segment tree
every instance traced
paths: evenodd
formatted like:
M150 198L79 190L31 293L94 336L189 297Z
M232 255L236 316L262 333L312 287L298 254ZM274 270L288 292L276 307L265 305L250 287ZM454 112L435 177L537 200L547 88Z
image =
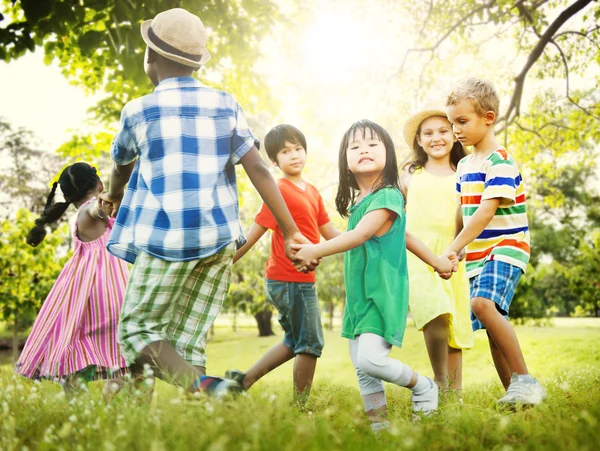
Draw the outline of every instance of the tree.
M248 111L255 111L266 107L269 100L268 91L252 68L258 54L258 44L279 17L278 10L272 0L245 0L241 2L231 2L224 0L148 0L141 2L130 0L1 0L0 23L4 21L4 27L0 29L0 60L11 61L40 46L44 47L46 64L57 60L66 78L90 92L104 91L107 95L93 110L97 118L107 121L118 119L119 113L126 102L147 93L152 87L143 70L143 58L145 47L139 30L142 21L153 18L157 13L171 8L182 7L198 15L209 30L209 49L213 57L203 74L216 87L227 88Z
M20 208L25 208L40 214L50 190L48 184L61 167L61 163L58 157L35 147L33 134L24 128L14 129L4 118L0 117L0 156L4 163L0 168L0 209L1 215L6 217Z
M592 100L572 92L571 77L584 74L591 62L600 63L600 25L600 4L592 0L572 0L560 2L549 2L545 0L489 0L484 2L476 0L444 1L427 1L406 3L410 22L421 25L412 45L406 50L396 73L401 76L406 74L408 68L419 74L419 84L425 86L437 75L437 64L452 45L453 56L465 51L472 53L480 51L491 40L497 45L499 40L512 43L515 49L514 60L523 60L513 78L509 103L498 121L505 126L511 124L520 116L526 79L533 76L539 79L564 78L564 97L581 111L599 121L598 105ZM597 76L586 92L591 93L598 83ZM506 61L496 61L506 67Z
M65 240L69 227L65 224L51 234L47 235L43 242L35 248L25 245L25 238L30 229L34 226L34 215L25 209L17 211L15 221L7 219L0 223L0 301L0 316L4 321L13 323L13 357L15 361L18 354L18 332L28 327L47 296L64 264L69 255L60 258L58 250Z

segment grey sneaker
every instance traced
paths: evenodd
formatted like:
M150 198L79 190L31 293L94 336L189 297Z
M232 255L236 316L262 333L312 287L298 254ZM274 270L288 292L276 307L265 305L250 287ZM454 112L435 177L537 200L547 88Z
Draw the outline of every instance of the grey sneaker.
M412 400L412 410L416 413L421 413L428 416L438 410L439 392L438 385L429 378L427 378L430 385L428 389L421 393L417 394L413 392L411 402Z
M239 370L233 369L235 370L227 370L225 373L225 378L230 379L236 381L239 385L243 387L243 382L246 374L243 372Z
M511 377L511 381L509 386L505 395L497 401L498 404L509 405L515 405L519 404L524 405L538 405L547 397L546 392L539 382L534 378L524 375L520 375L513 373Z

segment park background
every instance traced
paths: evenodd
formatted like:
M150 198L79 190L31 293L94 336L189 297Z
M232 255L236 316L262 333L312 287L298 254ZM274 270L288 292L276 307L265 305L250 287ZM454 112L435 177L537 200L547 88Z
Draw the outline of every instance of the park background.
M0 449L99 447L250 449L296 448L303 449L363 449L371 446L440 449L597 448L600 416L600 203L598 174L600 131L600 3L590 0L266 1L0 0L0 442ZM319 268L318 287L326 332L326 349L318 367L312 399L305 411L291 407L291 367L288 363L264 379L247 397L234 403L188 402L174 389L160 383L150 411L124 397L108 407L100 404L99 388L93 385L91 398L70 403L52 383L34 384L13 377L11 366L43 301L70 252L72 220L57 224L39 248L26 247L24 237L45 203L50 181L65 164L81 160L97 163L106 184L111 166L108 152L123 104L152 90L142 67L144 46L139 33L140 22L167 8L182 6L199 15L208 28L212 60L196 74L205 84L231 92L243 107L254 132L261 140L271 126L284 122L298 126L308 138L308 161L304 175L321 191L333 222L342 230L346 224L335 211L338 145L344 131L355 121L366 117L381 124L394 138L400 162L411 156L402 138L403 121L425 102L442 99L454 81L469 75L491 78L501 95L501 116L496 129L499 139L518 160L526 182L532 242L532 261L518 288L510 311L531 370L549 388L550 400L536 411L505 415L492 406L500 391L483 332L476 334L476 349L465 354L465 404L449 399L439 416L415 425L410 422L408 395L398 388L389 388L392 432L374 441L361 414L360 400L345 341L338 336L344 297L342 256L325 259ZM265 301L262 274L270 240L267 235L234 268L231 289L209 344L209 373L221 374L230 367L246 368L282 336L273 312ZM410 326L403 347L392 354L427 374L431 373L421 334ZM261 202L240 167L238 171L242 221L248 228Z

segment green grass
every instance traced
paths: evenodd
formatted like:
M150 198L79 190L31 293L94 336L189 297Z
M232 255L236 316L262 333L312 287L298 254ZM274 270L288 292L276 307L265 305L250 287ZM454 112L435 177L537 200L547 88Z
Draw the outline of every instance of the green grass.
M326 332L326 349L318 366L311 399L304 410L295 409L292 401L291 364L286 364L265 377L246 396L221 402L206 398L188 399L175 388L159 381L151 407L140 404L132 394L122 394L108 407L101 399L101 384L91 384L92 394L68 401L58 386L49 382L35 384L14 375L8 365L0 366L0 449L82 449L105 450L128 449L169 450L185 449L228 450L305 450L492 449L505 450L520 449L600 449L600 328L597 322L588 323L571 320L549 328L522 326L517 329L530 370L547 388L549 400L539 407L513 413L498 411L494 403L502 391L492 364L484 333L476 334L476 348L465 353L465 389L462 404L453 399L443 403L439 414L416 423L411 422L409 391L398 387L387 385L391 430L374 437L364 416L353 369L349 360L346 340L339 337L339 331ZM258 339L255 330L244 328L235 333L221 326L209 346L209 374L222 374L228 368L245 369L282 336ZM392 355L427 375L431 373L421 333L409 327L403 349L394 349Z

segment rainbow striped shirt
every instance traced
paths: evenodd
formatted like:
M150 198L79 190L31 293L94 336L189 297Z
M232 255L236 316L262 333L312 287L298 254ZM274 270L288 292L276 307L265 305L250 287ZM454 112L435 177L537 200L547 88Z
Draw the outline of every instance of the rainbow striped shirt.
M463 221L465 227L483 199L501 198L500 203L495 215L480 235L467 246L466 265L468 278L479 275L487 260L500 260L520 268L525 272L530 256L530 238L526 208L526 198L522 178L515 159L504 149L502 148L490 154L484 161L473 161L473 155L468 155L459 162L457 169L457 195L462 209Z

